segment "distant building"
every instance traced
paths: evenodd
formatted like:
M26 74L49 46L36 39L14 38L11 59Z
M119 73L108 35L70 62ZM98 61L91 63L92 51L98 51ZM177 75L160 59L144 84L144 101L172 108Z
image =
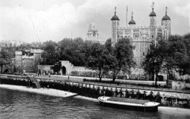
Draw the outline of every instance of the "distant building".
M19 51L15 51L15 59L14 57L15 66L18 68L19 67L24 71L28 73L38 72L37 71L37 66L40 62L41 58L41 53L42 55L43 50L39 49L30 49L32 50Z
M13 40L11 41L4 40L6 41L0 41L0 51L3 49L16 47L22 44L22 42L20 41Z
M94 42L99 42L99 35L98 31L95 26L95 24L91 23L89 26L87 34L87 38L85 39L93 41Z
M21 45L23 42L14 40L10 41L2 41L0 42L0 46L1 48L14 47Z
M131 19L128 23L128 16L127 18L128 11L128 7L126 10L126 26L122 27L119 24L120 19L119 18L116 13L116 7L115 10L114 15L111 19L112 25L112 33L111 31L112 37L112 43L114 44L121 38L127 38L131 39L132 44L134 47L133 51L134 57L134 59L137 65L137 67L141 67L141 65L146 55L151 43L156 43L158 39L160 39L162 38L166 40L168 39L171 33L171 20L169 16L167 14L167 6L165 10L165 14L163 17L161 21L161 25L157 25L156 12L155 14L154 8L154 4L153 2L152 9L152 10L149 15L150 22L149 26L136 26L136 23L134 18L133 11L131 15Z

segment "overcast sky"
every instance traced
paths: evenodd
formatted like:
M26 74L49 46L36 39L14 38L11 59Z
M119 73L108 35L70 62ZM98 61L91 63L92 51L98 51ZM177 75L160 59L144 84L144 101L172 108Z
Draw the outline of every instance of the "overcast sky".
M123 26L125 25L126 6L128 5L129 13L130 15L132 10L134 11L134 18L138 26L149 26L149 18L148 16L151 10L151 5L153 0L0 0L0 41L15 40L28 42L39 41L41 42L49 40L57 41L61 40L66 37L80 37L85 38L90 22L95 24L103 41L111 37L111 23L110 19L113 15L114 10L114 6L117 6L117 12L120 19L120 25ZM190 0L154 0L155 4L155 11L157 15L157 24L160 25L161 19L164 15L165 11L164 12L165 6L168 6L168 14L172 21L172 34L178 34L182 35L188 33L190 29Z

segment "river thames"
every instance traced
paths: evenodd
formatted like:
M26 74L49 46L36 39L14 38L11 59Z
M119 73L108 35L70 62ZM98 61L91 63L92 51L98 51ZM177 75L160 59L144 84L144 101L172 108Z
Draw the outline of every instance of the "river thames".
M126 110L100 106L95 102L80 99L70 98L64 98L48 96L31 93L16 91L5 89L1 89L0 87L0 119L175 119L190 119L190 110L188 109L161 107L159 108L158 112L151 113L149 112L142 112Z

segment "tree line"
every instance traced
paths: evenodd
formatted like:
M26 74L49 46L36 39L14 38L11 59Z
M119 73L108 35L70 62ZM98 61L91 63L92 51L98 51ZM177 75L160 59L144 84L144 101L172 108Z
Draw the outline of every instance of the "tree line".
M134 47L131 45L130 39L126 38L119 39L117 43L113 45L110 38L104 44L96 43L89 41L85 41L80 38L74 39L64 39L57 43L50 41L46 42L44 46L43 60L42 64L53 64L60 60L68 60L76 66L85 66L92 69L97 71L99 79L101 80L103 76L108 74L112 76L114 82L119 73L130 74L131 68L135 66L135 62L133 60L133 53L132 51ZM178 35L174 35L170 36L168 40L161 39L157 39L157 42L152 42L144 60L142 64L142 67L148 75L151 80L155 79L157 82L159 72L163 72L167 74L169 79L174 79L174 71L181 75L190 74L190 34L182 36Z
M124 38L120 39L116 44L112 44L111 39L109 39L104 43L106 44L101 44L97 42L87 41L85 41L80 38L75 38L77 39L64 39L58 42L58 43L51 41L46 42L43 44L45 44L43 48L44 52L42 55L43 60L42 60L41 64L44 64L53 65L57 62L61 60L67 60L69 61L76 66L84 66L97 71L98 72L98 76L100 81L104 75L111 75L114 82L119 73L129 73L132 66L134 66L133 56L132 45L130 42L130 39ZM55 65L54 69L60 68L59 66Z
M182 36L176 35L170 36L168 40L162 40L164 39L157 40L157 42L151 44L145 59L142 65L143 65L144 70L148 73L151 79L155 79L157 82L158 73L161 72L165 72L168 76L168 78L172 79L176 79L175 74L178 73L179 75L183 75L190 74L190 34L189 34Z
M60 68L58 61L62 60L66 60L70 61L73 65L78 66L84 66L97 71L98 72L98 76L101 82L102 77L106 75L111 75L114 82L118 75L119 74L124 74L122 75L130 74L131 68L135 66L135 62L133 60L133 48L132 44L128 38L120 38L116 44L112 44L111 39L109 39L103 44L96 42L90 41L86 41L81 38L69 39L71 38L65 38L59 42L49 41L37 45L29 44L22 44L19 46L11 48L1 48L0 55L0 62L1 72L3 71L2 68L12 63L11 59L14 58L14 51L19 50L23 50L33 48L39 48L44 50L40 64L55 65L55 68L58 72ZM177 35L170 36L168 40L158 39L156 43L155 42L151 44L143 63L142 62L142 66L151 79L157 79L158 73L163 71L167 73L169 77L173 78L173 71L177 72L181 75L190 74L190 34L188 34L183 36Z

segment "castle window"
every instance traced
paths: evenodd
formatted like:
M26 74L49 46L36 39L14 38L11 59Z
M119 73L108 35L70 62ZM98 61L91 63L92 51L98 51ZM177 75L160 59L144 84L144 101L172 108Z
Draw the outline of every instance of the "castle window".
M138 33L134 33L133 36L134 38L138 38L139 36L139 34Z

